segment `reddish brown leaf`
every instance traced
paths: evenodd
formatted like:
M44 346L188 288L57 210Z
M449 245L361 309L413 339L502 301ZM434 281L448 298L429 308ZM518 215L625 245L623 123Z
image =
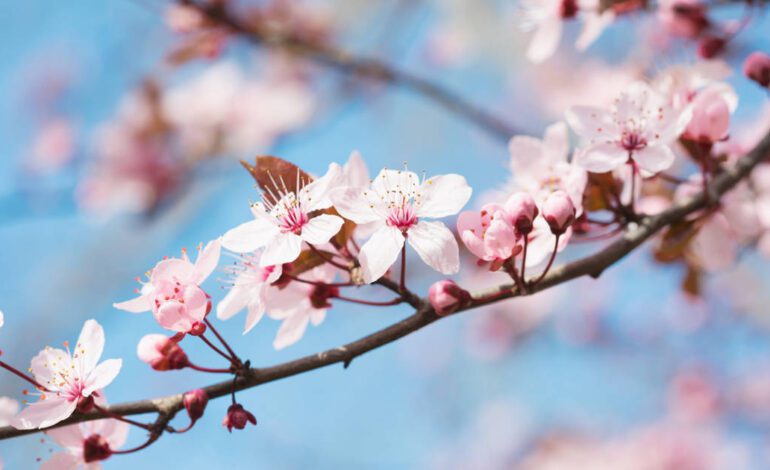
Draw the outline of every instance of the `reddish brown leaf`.
M687 247L697 233L701 225L694 221L685 221L671 225L664 233L659 245L656 248L654 254L656 260L663 263L670 263L682 259L685 251Z
M298 189L312 181L311 177L297 166L285 160L271 156L257 156L253 166L243 160L241 163L244 167L253 177L264 193L263 198L270 204L274 204L278 201L274 198L289 192L296 192Z

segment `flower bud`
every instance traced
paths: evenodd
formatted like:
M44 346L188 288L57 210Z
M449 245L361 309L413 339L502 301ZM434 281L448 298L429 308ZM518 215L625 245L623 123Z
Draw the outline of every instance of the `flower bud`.
M758 51L749 55L743 65L743 72L748 78L756 82L761 86L765 88L770 87L770 56L764 53Z
M707 90L698 94L693 102L693 114L690 122L685 131L685 137L697 141L707 143L711 143L723 140L727 137L729 129L730 119L730 108L719 90Z
M193 422L202 417L208 402L208 395L203 389L195 389L185 393L183 397L183 404L190 418Z
M321 309L332 308L329 299L337 297L339 294L339 290L336 286L320 285L315 285L309 296L310 301L313 307L317 309Z
M455 311L459 308L465 305L472 299L468 292L461 288L454 282L450 280L443 280L435 283L430 287L428 296L430 304L438 315L446 315Z
M249 422L256 426L257 422L253 414L244 409L242 405L237 403L232 405L228 408L227 413L223 421L223 426L227 428L230 433L233 428L240 430L244 429Z
M543 215L551 230L554 235L560 235L564 233L575 220L576 209L570 197L564 191L558 190L549 195L543 206Z
M530 194L525 192L518 192L510 196L503 206L509 218L509 223L522 235L527 235L532 231L534 218L538 215L538 209L534 200Z
M723 52L728 42L724 38L716 36L705 36L700 41L698 45L698 56L704 59L710 59L715 57Z
M83 440L83 458L86 463L101 461L105 460L110 457L113 453L106 439L98 434L94 434Z
M186 354L180 346L174 341L161 334L151 334L143 337L140 341L137 348L137 354L140 360L149 364L154 370L163 371L181 369L189 366L189 362Z

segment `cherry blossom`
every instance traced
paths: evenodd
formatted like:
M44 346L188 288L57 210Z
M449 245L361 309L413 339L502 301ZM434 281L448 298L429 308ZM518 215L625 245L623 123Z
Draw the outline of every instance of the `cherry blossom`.
M463 305L470 301L471 297L470 293L459 287L454 281L448 280L443 280L435 283L429 288L428 298L431 305L438 315L446 315L455 311Z
M309 323L318 326L324 321L327 311L331 306L329 300L338 294L338 288L324 285L333 282L335 275L335 269L326 265L322 265L303 274L303 279L317 284L290 282L285 288L272 290L269 300L268 314L271 318L283 321L273 342L274 349L280 350L295 343L301 339Z
M635 162L642 170L652 173L660 172L670 167L676 157L670 147L671 143L681 135L691 118L691 112L688 107L683 111L674 111L657 92L644 82L633 82L617 99L609 109L605 109L589 106L577 106L568 110L566 114L567 122L584 141L584 147L578 150L574 161L588 171L598 173L611 171L631 161Z
M143 336L137 346L137 355L139 359L148 364L155 370L162 371L180 369L190 366L188 358L184 351L173 338L169 338L160 334L151 334Z
M542 62L551 57L556 50L561 39L564 20L572 19L580 14L584 22L583 32L576 42L576 47L580 50L584 50L597 39L605 27L614 20L614 14L611 9L598 13L599 2L592 0L529 0L523 3L524 8L525 26L533 26L536 30L527 49L526 55L529 60L536 63Z
M538 205L542 205L549 194L556 190L563 190L569 195L576 209L578 217L582 212L582 201L587 179L587 175L584 169L568 161L569 153L568 127L561 121L548 127L545 132L543 140L527 136L514 136L509 143L509 149L511 157L510 166L512 177L510 185L512 189L526 191L533 197Z
M24 409L14 418L12 425L18 429L46 428L66 419L79 407L86 409L96 400L101 399L101 390L112 382L120 371L122 364L122 359L111 359L98 363L103 351L105 339L102 327L94 320L87 320L84 325L79 338L72 351L47 347L31 360L30 371L41 388L39 401L31 404Z
M134 313L152 311L157 322L164 328L181 333L188 333L201 324L210 309L209 296L199 287L216 267L220 256L221 242L217 239L210 242L200 251L195 263L191 263L185 250L181 258L165 259L157 264L149 273L149 282L144 284L140 292L140 296L131 300L114 304L115 308Z
M554 235L561 235L571 226L575 219L576 211L571 199L564 191L556 191L548 197L543 205L542 214L543 218L545 219Z
M455 239L450 230L441 222L421 220L425 218L439 218L457 214L468 201L472 192L464 177L454 174L432 177L421 182L416 174L407 170L393 170L383 169L374 180L369 188L348 187L337 190L331 196L335 207L342 216L359 224L376 224L377 229L361 249L358 258L361 265L364 282L371 283L383 276L396 259L407 241L425 263L443 274L455 274L459 269L459 250Z
M244 334L248 333L261 319L265 311L269 286L282 276L282 265L274 266L274 265L262 267L260 263L261 252L257 252L250 254L243 254L235 265L228 269L233 276L229 290L223 300L218 303L216 310L218 319L227 320L243 309L247 307L248 313L245 323Z
M255 220L243 224L225 233L222 239L222 246L237 253L248 253L264 247L260 262L261 267L293 262L300 254L303 241L313 245L320 245L328 242L339 230L343 223L343 219L335 215L325 214L312 215L313 212L328 208L332 205L328 195L330 189L337 183L341 170L340 166L332 163L325 175L300 188L295 193L284 190L282 194L270 195L276 202L270 203L268 198L263 198L263 202L252 204L251 210Z
M108 459L114 451L125 445L129 430L129 424L112 418L103 420L90 421L54 429L45 432L65 451L56 453L40 467L40 470L75 470L81 468L87 470L99 470L102 466L97 462Z
M496 262L503 261L519 253L522 247L519 237L510 222L511 216L506 212L504 207L498 204L486 204L478 211L463 211L459 216L457 222L457 229L461 239L469 251L483 261Z

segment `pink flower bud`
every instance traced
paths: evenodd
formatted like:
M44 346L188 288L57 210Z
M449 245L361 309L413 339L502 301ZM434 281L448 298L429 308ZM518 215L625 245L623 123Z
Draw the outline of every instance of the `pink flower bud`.
M105 460L110 457L113 453L106 439L98 434L94 434L83 440L83 458L86 463L101 461Z
M208 402L208 395L203 389L195 389L185 393L183 397L183 403L192 422L196 421L201 417L202 417Z
M715 57L723 52L728 42L724 38L716 36L705 36L700 41L698 45L698 55L704 59L710 59Z
M750 79L756 82L761 86L766 88L770 87L770 56L764 53L758 51L749 55L745 61L743 67L744 74Z
M531 195L525 192L517 192L510 196L503 206L509 218L509 223L518 231L520 235L528 235L532 230L533 226L533 222L539 211L535 202Z
M163 371L181 369L189 366L189 362L186 354L180 346L174 341L161 334L151 334L143 337L140 341L137 347L137 354L140 360L149 364L154 370Z
M256 426L257 422L253 414L244 409L242 405L236 403L230 406L223 421L223 426L227 428L230 433L233 428L240 430L244 429L249 422Z
M564 233L570 225L574 222L575 218L576 210L570 197L564 191L558 190L548 196L543 206L543 215L551 230L554 235L560 235Z
M461 288L454 282L450 280L443 280L435 283L430 287L428 296L430 304L438 315L446 315L455 311L459 308L465 305L472 299L468 292Z
M715 89L704 91L698 94L693 102L693 113L692 118L685 131L685 136L689 139L701 142L711 143L723 140L727 137L729 129L730 119L730 109L721 92Z

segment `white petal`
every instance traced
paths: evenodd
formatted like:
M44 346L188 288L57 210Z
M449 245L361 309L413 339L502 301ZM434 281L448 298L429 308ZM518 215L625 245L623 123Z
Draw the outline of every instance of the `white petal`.
M361 265L363 278L365 283L371 283L383 276L396 260L404 244L404 237L399 229L389 226L383 226L375 232L369 240L361 247L361 251L358 258Z
M47 388L52 388L52 384L59 383L54 381L54 369L58 370L64 368L64 371L71 363L71 358L67 352L63 350L54 348L46 348L32 358L30 367L36 381ZM54 363L58 364L56 368L52 366Z
M584 139L589 141L604 142L610 140L617 140L620 133L610 113L604 109L590 106L574 106L565 111L565 118L572 130Z
M76 457L76 456L68 452L59 452L54 454L51 458L43 463L39 468L39 470L76 470L82 461Z
M234 252L241 253L251 252L268 244L280 232L276 224L267 219L256 219L240 225L226 232L222 238L222 246Z
M540 23L527 49L526 56L529 60L535 63L540 63L551 57L557 49L562 33L562 20L557 16L551 16Z
M12 426L22 430L49 427L62 421L72 415L76 408L77 404L76 400L71 401L65 398L48 395L46 399L33 403L28 406L17 415L12 422Z
M129 424L115 419L108 419L100 421L103 423L100 434L106 439L112 450L116 450L122 447L126 442L130 427Z
M640 168L652 173L657 173L668 169L673 163L675 159L675 155L667 145L657 144L659 145L650 145L639 151L633 152L633 159L639 164Z
M265 311L265 306L263 301L258 298L254 298L248 305L248 312L247 317L245 323L243 335L252 330L257 323L261 320L264 315Z
M345 186L362 188L369 186L369 173L365 163L360 153L356 150L351 153L347 162L343 168L346 181L345 182Z
M199 254L194 267L194 273L191 282L196 284L200 284L213 272L217 265L220 257L221 245L220 239L216 239L207 243L203 249Z
M515 136L509 140L508 148L510 155L510 168L514 177L518 179L528 177L533 168L539 168L543 159L543 145L542 141L536 138L528 136Z
M277 351L297 342L303 336L308 324L309 318L307 314L303 313L298 313L289 317L283 321L275 339L273 345Z
M346 188L339 188L329 193L335 208L340 215L358 224L365 224L383 220L384 207L381 200L375 195L373 191L363 188L357 188L350 187Z
M74 424L76 425L66 426L49 430L45 434L52 438L59 446L66 448L72 447L76 448L81 446L85 436L83 434L80 424Z
M460 175L454 174L436 176L424 181L420 189L421 195L421 201L419 206L416 211L417 217L439 218L457 214L463 208L470 198L472 194L472 189L467 183L466 179Z
M297 259L301 251L301 247L302 241L300 237L292 233L279 233L274 236L270 242L265 248L260 260L260 265L263 267L274 265L280 265L291 262Z
M608 9L601 14L591 13L584 16L584 23L582 31L575 44L578 51L583 51L589 47L599 37L606 27L614 21L615 15L611 9Z
M563 122L558 122L547 127L545 132L542 146L543 150L542 158L548 162L553 164L566 161L569 151L569 141L567 125Z
M391 192L409 194L414 192L420 185L420 179L416 173L406 170L398 170L382 169L372 182L371 188L379 195L385 195Z
M409 243L415 250L423 261L434 269L445 275L456 274L459 270L459 248L452 232L442 222L431 222L421 221L409 229L407 239Z
M104 330L95 320L91 319L86 321L83 327L74 350L72 351L73 355L73 363L78 365L82 377L87 376L94 368L98 362L102 354L105 341Z
M308 243L315 245L321 245L327 243L332 237L338 233L344 222L342 218L337 216L326 214L322 214L312 218L302 227L301 238Z
M83 391L83 396L88 396L92 393L105 387L111 383L118 375L122 366L122 359L109 359L99 364L89 375L85 382L85 387Z
M325 209L332 205L329 195L329 191L338 184L343 169L336 163L331 163L327 172L324 176L315 180L300 191L299 196L301 202L308 212L316 210Z
M153 294L151 290L149 292L130 300L113 304L114 308L126 311L132 313L140 313L150 311L152 308L152 302Z
M590 172L601 173L607 172L617 168L626 163L628 159L628 152L613 142L590 145L580 150L575 155L575 164Z
M217 304L216 313L217 317L221 320L227 320L243 309L247 304L250 298L251 286L239 285L237 283L230 288L230 289L223 299Z

